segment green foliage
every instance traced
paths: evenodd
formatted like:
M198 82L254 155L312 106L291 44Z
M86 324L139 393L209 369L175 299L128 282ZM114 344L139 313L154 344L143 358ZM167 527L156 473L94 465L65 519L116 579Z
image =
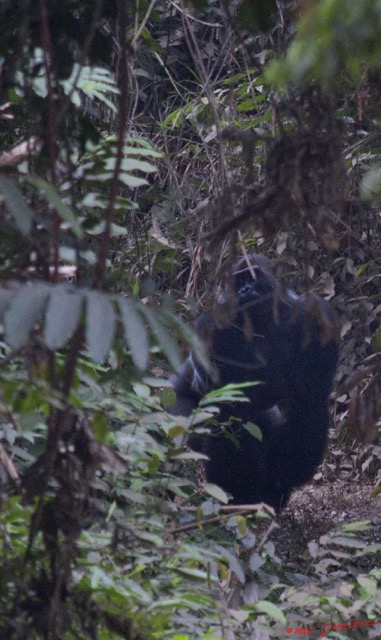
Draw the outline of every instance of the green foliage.
M4 201L15 221L18 228L24 235L28 235L30 233L33 219L33 212L25 201L15 182L9 179L4 176L0 176L0 190L2 193Z
M166 328L170 315L157 309L153 312L138 301L120 296L82 289L68 285L53 285L42 283L28 283L20 286L13 284L10 288L0 289L0 297L1 321L3 318L6 342L14 349L19 350L28 344L32 331L38 322L42 327L42 338L47 348L53 351L66 347L83 322L86 328L86 341L88 356L97 362L104 362L107 358L115 337L118 322L118 335L122 332L135 365L143 371L147 366L149 353L148 329L160 345L174 370L179 370L180 360L176 346ZM200 346L196 339L192 340L188 330L180 322L176 322L176 330L195 347L196 351L200 351ZM173 320L170 324L172 331L174 327Z
M316 576L321 576L321 585L314 577L308 586L300 588L300 579L303 583L303 578L299 577L297 585L286 590L285 597L288 606L294 607L309 622L309 626L321 628L329 619L339 620L342 624L365 617L363 630L357 632L356 638L369 638L365 625L368 620L379 619L380 595L380 579L381 575L378 569L371 570L369 574L359 572L354 579L351 575L352 563L364 555L380 553L380 545L369 544L364 547L363 543L358 535L367 531L369 523L363 522L344 526L309 544L309 550L313 560L313 571ZM329 593L330 586L340 570L342 571L346 566L349 572L341 579L340 584Z
M168 416L162 408L174 401L165 375L179 366L178 340L207 367L208 361L198 339L175 313L168 291L179 301L176 308L193 317L217 264L223 263L241 202L247 203L253 193L269 198L268 218L273 210L291 212L292 230L276 239L274 230L267 244L261 234L260 207L249 218L245 249L266 251L270 245L305 283L306 273L317 272L321 289L331 298L337 286L342 310L364 298L373 349L379 350L376 303L380 292L368 288L379 281L376 257L366 255L364 239L369 232L374 253L379 231L366 215L355 214L358 226L335 255L335 272L328 277L326 260L317 241L318 216L295 224L301 193L328 195L318 202L330 210L337 187L332 161L341 143L334 145L335 117L345 134L346 167L352 179L381 154L374 140L367 141L366 126L380 118L372 112L364 126L357 123L353 96L345 96L336 114L326 102L280 102L271 98L270 88L317 82L328 88L342 76L356 82L366 68L379 69L379 2L321 1L303 9L296 37L285 60L264 70L264 64L294 31L285 3L243 0L236 15L233 4L202 0L193 3L202 15L176 3L72 1L29 3L5 0L0 3L1 37L0 232L0 320L2 327L0 354L0 636L12 640L74 640L89 638L99 640L243 640L263 632L271 638L284 638L287 626L320 625L330 621L380 618L379 569L379 545L366 543L367 524L346 526L309 544L310 556L289 563L289 547L279 555L270 539L273 518L266 510L230 509L227 495L217 486L199 482L201 453L190 452L185 445L189 432L204 433L218 402L245 402L245 385L228 385L203 399L200 412L188 418ZM379 177L377 170L364 176L363 196L378 205ZM357 337L347 342L352 358L365 354L364 330L354 323ZM307 242L312 264L306 264L306 228L314 230ZM229 224L225 235L216 234L225 217ZM247 424L253 437L261 438L255 424ZM313 133L328 143L319 148ZM334 190L325 187L332 173Z
M231 571L244 583L245 577L241 564L229 548L239 531L239 537L250 535L244 518L236 519L219 514L219 507L209 501L188 513L175 506L170 496L190 497L194 484L182 476L178 460L182 450L175 443L175 436L160 440L157 436L162 427L166 432L175 419L151 412L158 404L147 388L136 385L136 393L115 389L113 384L102 383L103 370L93 371L92 382L82 366L78 373L83 382L76 390L76 403L95 419L98 410L106 411L109 420L108 439L112 436L114 446L128 466L128 473L115 475L116 469L103 467L94 484L94 492L85 511L88 524L82 523L82 534L77 538L75 522L79 515L75 500L68 505L62 497L60 504L65 521L59 525L61 537L65 531L66 545L75 539L76 565L66 595L66 630L61 637L70 638L97 631L105 638L125 637L126 629L138 637L150 638L175 637L181 634L186 638L220 637L219 619L223 614L223 604L216 606L220 577ZM19 632L33 634L42 609L47 606L46 595L53 587L48 570L49 558L56 557L56 545L60 544L52 519L40 524L50 542L46 550L41 535L36 535L30 548L30 527L35 509L33 505L22 507L22 497L12 497L3 503L0 520L2 564L0 590L0 628L12 635L8 612L14 603L27 603L27 611L20 610L17 616ZM14 439L3 429L3 440L16 461L29 440L29 452L33 460L37 450L26 431L22 437L16 430ZM48 485L44 502L51 516L56 493L55 485ZM62 454L72 466L78 452L69 449ZM216 529L213 524L216 517L227 524L227 529ZM31 431L36 439L42 442L36 425ZM242 622L232 619L229 624L238 629ZM32 484L37 480L31 470L28 483ZM18 598L29 583L29 594ZM12 407L12 414L19 422L16 407ZM31 406L22 410L32 412L37 408ZM207 537L202 532L202 527L210 532ZM28 559L24 566L22 561L25 555ZM33 466L38 469L38 457ZM200 509L206 513L200 519ZM38 513L45 507L41 504Z
M115 103L110 100L109 95L118 94L119 91L115 84L114 79L109 69L97 67L81 66L74 63L71 75L67 80L62 81L62 85L65 92L68 95L75 106L80 107L82 103L82 97L85 96L94 101L98 101L106 106L112 111L116 111Z
M80 162L77 177L78 182L83 185L83 194L78 203L78 207L86 210L89 214L86 221L86 230L93 235L100 235L104 230L103 214L108 206L108 189L113 178L117 162L116 153L116 136L110 136L95 145L88 140L86 152ZM136 189L148 185L148 176L157 171L157 167L152 163L162 155L143 139L137 139L125 138L122 150L123 155L117 175L118 184L123 188ZM122 193L118 193L114 206L115 212L122 216L128 210L134 211L137 207L133 200ZM111 230L112 236L123 235L125 230L113 223Z
M238 18L239 23L246 28L249 27L253 29L259 29L265 31L270 30L274 25L274 17L276 8L276 4L275 0L258 0L255 2L250 2L250 0L245 0L239 5Z
M48 204L57 214L63 223L64 222L70 228L77 238L82 238L84 234L81 226L74 211L60 195L54 187L48 181L38 177L30 176L28 178L28 182L35 187L38 192L39 193L46 198Z
M373 353L374 352L381 352L381 327L379 327L375 332L372 337L371 345Z
M366 0L362 2L353 2L349 0L322 0L307 7L298 23L297 32L284 60L270 63L266 73L267 80L279 88L305 86L316 80L324 89L331 89L337 86L338 80L348 75L353 81L357 82L366 68L379 69L381 56L381 5L379 0Z
M244 382L246 383L233 384L229 384L217 389L210 392L201 400L200 405L201 407L206 406L212 403L229 402L238 402L236 401L248 402L247 398L242 390L261 383L259 382Z
M381 170L379 166L374 166L366 172L363 178L362 183L362 198L366 201L379 205L381 201Z

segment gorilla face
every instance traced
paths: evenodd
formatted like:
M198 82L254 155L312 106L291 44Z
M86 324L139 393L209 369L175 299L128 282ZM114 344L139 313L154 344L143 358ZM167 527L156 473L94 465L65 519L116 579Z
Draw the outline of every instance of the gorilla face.
M250 268L246 260L242 260L238 263L234 272L234 290L238 314L237 319L240 324L239 317L246 327L246 338L251 332L267 334L274 324L274 316L279 317L282 295L280 282L276 279L272 262L265 256L253 254L248 257ZM260 344L258 350L262 350ZM245 314L245 320L242 319Z
M235 283L235 289L237 298L238 306L241 309L251 302L263 298L271 296L275 290L274 284L268 273L267 273L257 264L252 264L251 271L247 266L244 268L234 273Z

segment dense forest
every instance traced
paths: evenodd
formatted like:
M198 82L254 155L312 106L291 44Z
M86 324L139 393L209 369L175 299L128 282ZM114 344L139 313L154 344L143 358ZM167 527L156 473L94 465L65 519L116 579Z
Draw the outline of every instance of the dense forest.
M0 453L0 640L266 640L298 637L352 639L380 638L381 626L381 449L379 435L381 410L381 0L196 0L1 0L0 5ZM273 260L279 285L300 295L318 294L334 308L340 327L340 358L330 402L330 436L325 458L311 482L296 491L280 515L266 505L232 505L222 488L205 481L201 453L188 447L188 434L205 429L219 406L242 399L242 385L214 389L191 416L172 416L174 393L168 380L190 351L209 372L208 352L193 328L199 313L212 307L230 281L237 258L262 253Z

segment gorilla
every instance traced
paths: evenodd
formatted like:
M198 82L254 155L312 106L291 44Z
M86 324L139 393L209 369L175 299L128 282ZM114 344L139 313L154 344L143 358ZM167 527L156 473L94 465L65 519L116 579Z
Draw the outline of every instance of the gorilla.
M243 389L247 400L220 404L218 417L209 425L208 435L191 435L189 443L192 448L209 456L205 468L207 481L218 485L231 495L233 504L250 504L265 502L279 512L287 503L292 489L309 481L322 461L327 441L329 423L328 402L338 357L337 327L332 310L325 300L313 294L297 295L289 291L282 291L270 259L262 255L254 254L238 263L233 275L234 289L234 309L228 322L220 323L221 310L232 307L226 294L212 311L202 314L196 324L196 331L205 343L215 375L206 371L191 353L179 374L170 378L176 394L176 401L171 409L173 415L190 415L204 395L214 389L231 383L260 382ZM255 437L247 422L260 428L261 438Z

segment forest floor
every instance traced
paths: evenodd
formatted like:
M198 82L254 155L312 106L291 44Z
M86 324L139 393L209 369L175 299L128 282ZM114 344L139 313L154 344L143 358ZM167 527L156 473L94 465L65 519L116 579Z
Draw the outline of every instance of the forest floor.
M365 484L363 479L355 472L349 469L350 464L342 464L338 474L333 474L330 462L325 462L311 482L293 493L287 508L280 515L278 521L279 527L272 537L276 545L277 553L287 565L299 564L308 552L308 543L314 540L318 542L320 537L347 524L360 521L369 521L370 528L365 534L367 544L381 543L381 495L371 483ZM373 558L377 567L377 555L372 555L362 559L369 569L369 561ZM356 534L360 539L364 538L364 532ZM350 554L354 550L349 549Z

